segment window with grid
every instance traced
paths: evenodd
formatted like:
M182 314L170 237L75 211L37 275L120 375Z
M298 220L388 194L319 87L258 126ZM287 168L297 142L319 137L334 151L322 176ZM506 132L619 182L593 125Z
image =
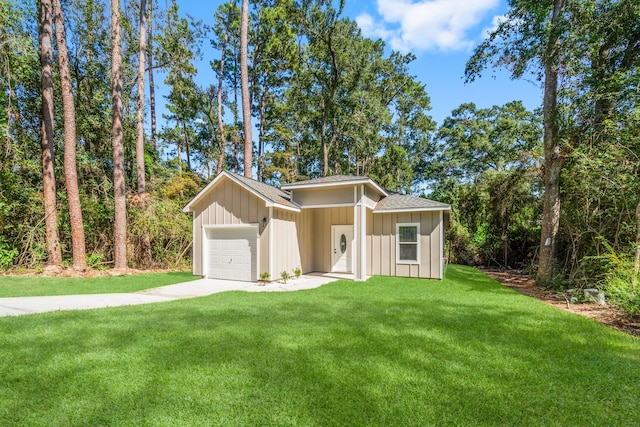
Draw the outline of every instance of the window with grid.
M397 223L396 243L397 263L419 263L419 244L420 228L419 223Z

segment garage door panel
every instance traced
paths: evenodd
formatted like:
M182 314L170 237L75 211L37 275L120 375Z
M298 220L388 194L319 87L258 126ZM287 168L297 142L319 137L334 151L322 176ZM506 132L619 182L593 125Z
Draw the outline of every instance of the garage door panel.
M257 274L257 267L256 263L257 257L257 231L255 227L233 227L207 230L208 250L207 263L208 261L208 277L228 280L251 281L256 280Z

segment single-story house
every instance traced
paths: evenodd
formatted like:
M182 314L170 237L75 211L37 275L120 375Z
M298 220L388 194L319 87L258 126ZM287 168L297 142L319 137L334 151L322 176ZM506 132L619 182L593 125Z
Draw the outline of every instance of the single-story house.
M218 175L197 195L189 202L183 212L193 212L193 274L204 277L248 281L257 281L262 273L269 273L271 280L279 279L282 272L300 268L302 273L317 272L350 273L355 280L363 280L372 275L384 275L442 279L444 260L444 218L450 211L449 205L417 197L390 193L367 177L338 175L287 184L280 189L246 177L225 171Z

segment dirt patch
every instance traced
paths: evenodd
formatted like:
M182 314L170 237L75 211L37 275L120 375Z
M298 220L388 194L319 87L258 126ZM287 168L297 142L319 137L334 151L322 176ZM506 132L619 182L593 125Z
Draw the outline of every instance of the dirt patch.
M89 269L82 271L67 267L55 266L48 266L41 270L15 270L7 272L3 275L42 277L82 277L86 278L95 277L118 276L127 275L141 274L158 273L178 271L182 271L183 270L167 269L111 269L101 270Z
M595 303L572 303L568 302L563 293L543 290L536 286L534 281L525 275L519 274L515 271L503 271L499 270L483 269L482 271L491 277L504 285L513 289L521 293L535 298L560 309L595 319L597 321L618 330L634 336L640 337L640 318L629 315L610 305L599 305Z

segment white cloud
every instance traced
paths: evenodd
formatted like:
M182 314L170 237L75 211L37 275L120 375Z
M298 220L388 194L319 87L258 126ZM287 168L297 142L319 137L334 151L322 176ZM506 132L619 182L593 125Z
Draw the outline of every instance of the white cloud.
M418 50L440 50L445 51L470 49L474 42L468 36L468 31L480 23L489 11L497 6L500 0L424 0L415 2L410 0L377 0L378 12L382 20L378 21L368 14L359 15L356 19L365 36L381 38L389 43L392 48L403 52Z

